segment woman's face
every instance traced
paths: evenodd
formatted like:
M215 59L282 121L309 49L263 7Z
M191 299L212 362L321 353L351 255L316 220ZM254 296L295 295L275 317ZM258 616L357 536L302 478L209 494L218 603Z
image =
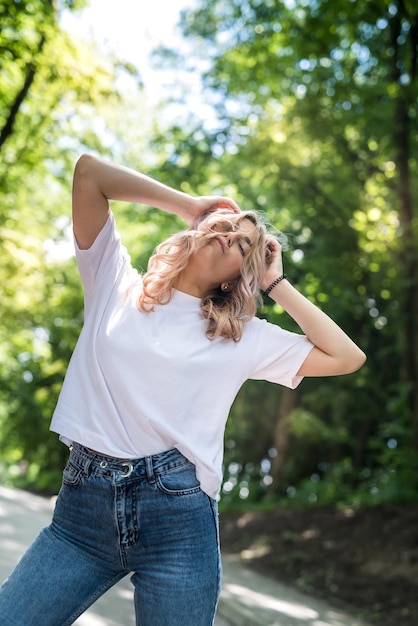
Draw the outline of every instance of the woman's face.
M240 219L235 219L226 224L221 220L218 227L216 223L212 226L211 231L214 235L208 242L193 255L183 273L182 278L188 280L194 287L194 295L202 296L210 290L217 288L224 283L230 283L239 277L244 260L258 239L258 230L252 221L244 216ZM190 287L188 293L191 293Z
M223 280L230 280L239 277L240 272L245 258L250 252L256 241L257 237L257 230L252 221L244 217L244 218L238 221L225 231L224 227L220 231L219 236L215 237L210 243L211 247L215 247L217 253L221 252L221 255L215 253L213 266L219 265L220 272L229 275Z

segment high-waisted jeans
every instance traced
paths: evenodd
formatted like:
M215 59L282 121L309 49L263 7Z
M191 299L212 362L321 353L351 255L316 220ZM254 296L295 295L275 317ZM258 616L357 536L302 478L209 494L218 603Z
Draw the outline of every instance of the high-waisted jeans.
M69 626L96 600L126 574L131 573L134 587L136 622L138 626L212 626L219 594L221 574L217 509L216 502L203 492L196 477L194 465L175 449L149 457L126 462L96 454L75 443L63 475L63 484L58 496L51 525L43 530L0 589L0 622L8 626Z

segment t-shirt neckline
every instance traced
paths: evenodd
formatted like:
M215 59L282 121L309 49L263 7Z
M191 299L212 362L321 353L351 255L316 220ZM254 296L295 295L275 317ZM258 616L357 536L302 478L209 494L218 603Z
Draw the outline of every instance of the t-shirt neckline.
M193 296L185 292L183 292L173 288L172 292L171 303L178 306L186 308L195 309L200 309L201 301L200 297Z

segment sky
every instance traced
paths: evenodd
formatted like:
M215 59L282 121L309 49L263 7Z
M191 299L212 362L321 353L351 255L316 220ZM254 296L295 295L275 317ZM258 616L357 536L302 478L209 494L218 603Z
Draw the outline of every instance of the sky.
M157 72L151 68L148 58L152 50L162 44L172 47L181 46L181 35L176 29L181 9L194 7L195 0L89 0L89 6L84 10L75 14L68 11L62 13L60 21L61 27L80 38L97 43L106 52L113 51L121 58L134 64L140 71L149 102L158 102L161 98L164 77L162 72ZM67 233L67 239L58 243L48 239L44 245L49 259L54 261L71 257L75 253L69 225L63 223L63 228Z
M111 49L120 57L132 63L138 67L148 95L152 99L157 99L157 95L160 91L158 82L162 79L157 73L151 69L148 59L151 50L162 43L174 47L181 44L180 34L175 30L182 8L192 8L196 0L89 0L89 7L75 15L68 11L63 14L61 20L61 26L65 29L88 41L94 41L107 50Z

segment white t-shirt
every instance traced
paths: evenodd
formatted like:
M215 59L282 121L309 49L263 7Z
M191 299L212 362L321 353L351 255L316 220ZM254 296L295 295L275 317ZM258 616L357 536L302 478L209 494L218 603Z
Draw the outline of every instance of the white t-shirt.
M245 324L242 339L238 342L222 338L211 341L205 336L206 322L200 310L200 299L176 290L167 305L156 305L153 312L145 313L138 310L136 302L139 287L129 289L139 278L115 228L114 218L112 214L89 250L80 250L76 244L76 255L84 289L85 304L83 328L71 359L50 427L66 443L76 442L110 456L127 459L153 455L175 447L195 465L202 490L216 498L222 479L223 441L225 425L231 405L239 389L247 379L263 379L295 388L302 379L295 375L313 346L305 336L289 332L256 317Z

